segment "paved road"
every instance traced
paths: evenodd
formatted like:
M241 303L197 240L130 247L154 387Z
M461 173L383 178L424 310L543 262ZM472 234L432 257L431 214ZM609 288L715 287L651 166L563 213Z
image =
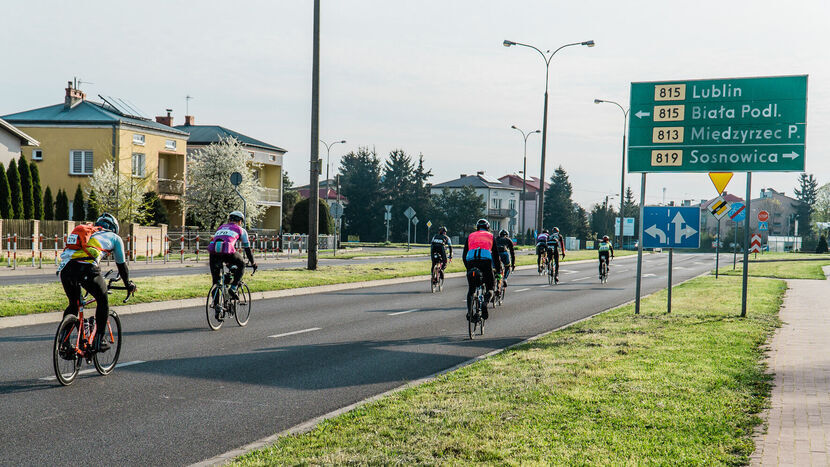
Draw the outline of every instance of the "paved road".
M491 314L483 339L467 340L464 301L466 286L463 278L448 280L443 294L429 294L426 281L256 302L250 323L245 329L230 323L216 333L207 329L202 308L123 316L125 335L121 364L111 376L83 375L71 387L61 387L52 379L50 348L56 326L52 324L0 330L0 397L2 465L85 464L90 463L158 465L180 465L204 460L331 411L494 350L633 299L635 259L615 259L608 284L598 284L595 263L564 264L559 285L549 286L532 271L518 271L511 279L506 305ZM665 287L667 255L646 255L642 290L647 294ZM674 276L678 282L712 269L713 255L676 255Z

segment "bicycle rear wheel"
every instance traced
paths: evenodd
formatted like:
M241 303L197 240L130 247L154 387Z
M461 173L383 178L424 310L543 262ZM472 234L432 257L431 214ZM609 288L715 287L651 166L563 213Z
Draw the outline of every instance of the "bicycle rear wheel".
M67 315L61 322L56 333L53 348L53 364L56 377L60 384L66 386L72 384L76 377L80 368L82 361L81 357L77 352L76 344L79 340L80 322L78 318L72 315Z
M221 328L223 321L224 312L223 307L224 297L220 287L217 285L212 286L207 296L206 303L206 316L209 327L215 331Z
M548 284L551 285L553 284L554 280L554 273L553 268L549 267L551 266L549 264L547 268L548 280Z
M252 303L250 291L246 283L240 282L237 291L239 299L235 304L235 318L239 326L244 326L247 324L250 317Z
M109 375L115 367L119 359L122 342L121 325L120 319L114 311L110 311L106 325L103 329L99 328L96 332L105 332L103 337L110 345L110 349L104 352L96 352L93 357L94 366L100 375Z
M434 293L440 288L438 283L440 275L439 270L440 267L439 264L435 264L432 270L431 279L431 292Z

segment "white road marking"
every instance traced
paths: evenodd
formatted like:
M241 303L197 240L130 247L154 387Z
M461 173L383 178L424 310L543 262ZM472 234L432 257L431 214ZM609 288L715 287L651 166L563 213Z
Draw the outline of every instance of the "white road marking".
M412 310L408 310L399 312L390 313L387 315L392 316L398 315L405 314L417 311L420 309L410 309ZM466 303L466 300L465 301Z
M680 266L673 266L673 269L682 269L684 270L688 268L681 266Z
M139 364L147 362L145 361L130 361L132 362L120 363L116 364L116 369L124 367ZM94 373L98 371L93 368L88 369L79 371L78 375L84 375ZM55 376L50 376L48 377L40 378L40 380L47 381L53 381L57 379Z
M560 269L560 273L565 274L574 274L578 272L579 271L568 270Z
M647 274L642 274L642 277L655 277L656 275L657 274L649 273L645 273Z
M531 289L529 288L521 288L523 289L519 289L514 292L515 293L523 292Z
M313 328L310 328L302 330L300 330L284 333L269 336L267 337L276 338L294 335L304 333L320 330L322 328L316 327Z
M584 277L575 279L572 280L575 281L587 280L591 278L589 275L588 277Z

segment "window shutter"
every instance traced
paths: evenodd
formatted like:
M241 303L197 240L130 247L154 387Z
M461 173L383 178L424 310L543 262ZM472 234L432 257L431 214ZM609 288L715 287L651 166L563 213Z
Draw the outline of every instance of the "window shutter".
M88 174L92 174L93 158L93 152L91 151L85 151L84 154L85 164L84 173Z
M80 151L72 151L72 173L77 174L82 173L82 155Z

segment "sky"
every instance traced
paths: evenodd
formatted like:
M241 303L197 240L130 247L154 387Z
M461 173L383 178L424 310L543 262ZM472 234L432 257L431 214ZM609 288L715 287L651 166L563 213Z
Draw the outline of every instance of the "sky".
M830 182L830 158L825 157L830 140L830 61L825 50L830 40L830 1L702 0L691 2L596 0L592 2L427 0L415 2L380 0L323 0L321 12L320 138L326 141L348 140L331 148L332 168L343 154L365 145L383 157L398 148L415 157L422 154L435 184L478 171L497 177L522 170L523 138L511 125L530 131L541 129L545 73L541 55L529 48L501 46L504 39L531 44L543 50L592 38L597 47L567 47L551 60L546 178L559 164L570 174L575 200L586 208L620 192L623 112L613 104L593 104L595 98L612 100L628 107L630 82L809 74L806 167L823 184ZM0 115L62 102L67 81L77 77L88 96L109 95L128 99L152 117L172 108L176 124L182 124L189 94L189 112L199 124L219 124L286 149L284 167L296 185L309 183L311 99L312 1L208 1L74 2L46 0L4 5L4 27L0 30L5 72L0 75ZM716 193L706 174L652 174L648 176L646 203L712 198ZM764 186L792 195L799 174L756 172L751 183L753 199ZM539 176L541 138L534 134L527 142L528 176ZM745 175L737 173L726 190L745 197ZM639 196L640 174L625 174L625 182Z

